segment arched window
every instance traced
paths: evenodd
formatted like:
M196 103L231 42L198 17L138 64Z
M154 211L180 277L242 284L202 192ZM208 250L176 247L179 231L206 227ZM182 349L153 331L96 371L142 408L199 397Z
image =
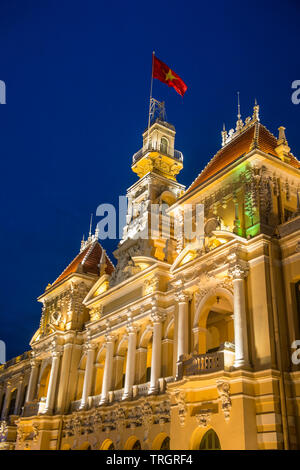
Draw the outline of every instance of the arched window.
M218 437L214 430L210 428L210 430L206 432L201 441L199 448L199 450L221 450L220 442Z
M170 438L168 437L166 437L163 441L160 447L160 450L170 450Z
M139 440L136 440L133 446L132 445L132 450L141 450L141 444Z
M105 440L102 444L100 448L100 450L115 450L115 448L114 444L111 439L105 439Z
M160 151L165 154L168 152L168 140L164 137L162 137L161 140L160 147Z

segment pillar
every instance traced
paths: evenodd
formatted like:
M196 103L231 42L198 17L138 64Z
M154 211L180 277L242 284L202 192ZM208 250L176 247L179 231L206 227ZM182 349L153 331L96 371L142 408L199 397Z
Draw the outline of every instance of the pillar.
M181 356L189 353L188 346L188 339L189 335L188 328L188 304L190 296L187 292L182 291L176 294L176 300L178 303L178 320L177 343L177 361L179 361Z
M47 393L45 408L43 412L43 414L47 414L51 415L53 412L54 405L56 393L57 384L57 380L60 362L61 352L56 350L52 352L52 360L50 376L48 388Z
M6 388L4 401L2 410L1 419L4 420L7 418L7 414L10 401L10 398L12 386L11 382L7 381L9 382L6 382Z
M148 393L151 394L158 392L158 380L161 376L161 360L162 338L162 323L166 317L159 312L158 308L154 308L152 311L151 317L153 324L153 336L152 347L151 370L150 385Z
M248 273L248 268L239 263L230 268L229 272L233 279L234 295L234 327L235 349L235 359L234 366L236 367L249 366L248 336L247 331L246 305L245 302L245 293L244 280Z
M125 377L124 393L122 399L132 398L132 388L134 384L135 370L136 349L137 333L137 329L134 325L130 324L127 328L128 338L128 346L127 359Z
M105 363L103 377L101 396L100 404L105 404L108 400L108 394L111 389L112 377L113 362L114 344L115 337L111 335L106 335L106 350Z
M33 359L30 363L31 363L31 371L26 396L25 403L33 401L36 395L37 379L38 379L39 365L37 361Z
M80 407L81 410L86 408L88 404L88 399L91 393L92 379L93 375L94 357L96 344L88 343L86 346L87 356L86 367L85 371L83 389Z
M19 379L17 393L15 406L14 411L14 415L19 415L20 411L22 398L23 394L24 377L22 374Z

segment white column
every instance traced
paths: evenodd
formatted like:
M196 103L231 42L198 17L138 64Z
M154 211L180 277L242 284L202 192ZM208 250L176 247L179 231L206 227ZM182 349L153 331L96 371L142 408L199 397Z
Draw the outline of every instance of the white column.
M10 401L11 390L12 388L11 382L7 381L6 386L6 388L4 402L1 417L2 420L4 420L7 418L7 414Z
M135 371L136 347L136 343L137 339L136 337L137 333L137 329L134 325L130 324L127 328L128 338L128 344L127 359L125 376L125 380L124 391L122 399L131 398L132 394L132 388L134 384Z
M182 291L176 294L176 300L178 303L178 320L177 343L177 361L180 361L180 356L189 353L188 348L188 303L190 296L187 292Z
M31 371L26 396L25 403L28 402L32 401L35 397L36 393L37 382L39 369L39 364L36 360L32 360L31 363Z
M101 396L101 399L100 404L103 404L107 402L108 398L108 392L110 391L111 387L112 377L113 363L114 343L115 337L111 335L106 335L106 350L105 363L103 377Z
M50 376L48 388L47 393L45 408L43 412L43 414L52 414L53 412L54 405L56 393L58 373L59 369L61 352L59 351L53 351L52 354L52 360Z
M248 269L239 263L230 268L229 272L233 278L234 294L234 326L235 348L235 359L234 366L236 367L249 366L248 336L247 333L247 324L246 311L245 296L244 279L248 273Z
M92 379L93 375L94 357L96 345L91 343L89 343L85 346L87 353L87 357L85 373L84 378L83 390L82 395L80 407L81 410L86 408L88 404L88 399L91 393Z
M162 323L166 317L161 313L159 312L157 308L153 308L151 316L153 324L153 334L152 349L151 366L151 370L150 385L148 393L150 394L157 393L158 389L158 380L161 376L161 359L162 337Z
M14 415L19 415L21 406L21 402L23 394L23 386L24 376L22 375L19 380L18 386L16 399L14 411Z

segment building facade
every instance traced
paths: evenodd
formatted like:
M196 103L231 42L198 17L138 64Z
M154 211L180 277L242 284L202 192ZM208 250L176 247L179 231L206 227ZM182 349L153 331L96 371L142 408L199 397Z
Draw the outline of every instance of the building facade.
M133 156L132 167L138 179L127 191L128 211L122 239L114 253L117 263L113 264L98 240L98 230L81 243L80 252L53 284L49 284L38 300L42 303L40 327L30 342L30 351L0 366L0 449L104 450L129 449L300 449L300 367L292 358L294 341L300 340L300 162L292 155L282 126L277 138L260 123L259 106L255 104L252 116L243 122L239 115L235 130L222 130L222 146L187 190L176 179L183 166L183 155L175 149L175 128L159 116L143 135L143 148ZM190 218L194 233L188 239L183 229L186 208L192 207ZM196 223L196 209L203 207L203 232ZM155 224L151 210L154 205L159 209Z

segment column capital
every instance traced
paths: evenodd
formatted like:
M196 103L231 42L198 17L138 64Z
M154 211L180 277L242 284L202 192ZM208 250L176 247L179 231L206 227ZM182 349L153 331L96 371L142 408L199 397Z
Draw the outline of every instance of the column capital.
M189 292L182 289L180 289L175 292L175 297L176 301L180 303L185 303L192 299L192 294Z
M31 368L37 368L39 366L39 362L40 362L37 358L33 357L30 361Z
M96 343L88 342L83 345L84 352L85 351L87 352L95 350L97 346L97 344Z
M19 377L18 379L18 383L21 384L24 380L25 376L23 372Z
M133 322L128 322L128 323L126 327L127 334L136 334L138 330L138 326L132 323Z
M52 358L59 358L62 354L62 350L58 349L55 349L51 351Z
M163 311L157 308L153 308L151 312L151 319L153 323L162 323L165 321L166 317L166 313Z
M249 268L248 263L244 262L241 260L229 267L228 272L228 273L233 280L241 280L245 279L248 275L249 271Z
M112 332L107 332L106 331L105 336L106 343L113 343L116 339L116 335L111 333Z

